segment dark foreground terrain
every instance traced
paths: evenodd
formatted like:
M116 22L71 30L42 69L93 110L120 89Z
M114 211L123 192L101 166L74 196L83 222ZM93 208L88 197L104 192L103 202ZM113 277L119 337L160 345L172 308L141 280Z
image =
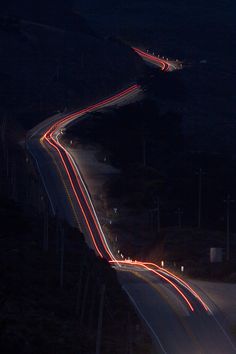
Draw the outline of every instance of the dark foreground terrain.
M18 128L16 124L9 125L9 122L2 122L2 133L0 137L0 161L2 167L0 173L0 216L1 220L0 249L0 352L4 354L33 354L72 353L91 354L95 352L98 329L99 310L102 298L104 300L101 333L101 353L123 353L131 351L138 353L149 353L151 349L150 340L117 280L116 273L108 263L97 258L92 250L88 248L80 231L72 228L63 221L52 217L50 208L44 188L35 168L34 164L24 147L24 132Z
M0 295L1 314L0 319L0 343L1 353L7 354L20 353L95 353L99 307L102 290L105 286L105 298L102 333L102 353L117 353L128 352L130 347L136 353L149 353L149 341L130 305L121 290L116 278L116 274L108 264L98 260L85 244L81 234L65 225L60 225L60 231L54 220L49 221L49 231L50 247L48 252L43 253L42 249L43 221L34 215L25 217L18 205L11 201L1 199L1 218L3 219L1 233L0 272L1 276ZM63 285L60 286L61 277L60 266L62 240L57 232L64 232L64 250Z

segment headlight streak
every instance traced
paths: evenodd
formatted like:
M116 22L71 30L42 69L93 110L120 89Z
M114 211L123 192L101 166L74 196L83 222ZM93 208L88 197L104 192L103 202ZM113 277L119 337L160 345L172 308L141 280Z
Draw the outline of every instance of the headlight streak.
M145 269L163 279L173 287L188 305L192 312L194 312L193 306L186 296L176 284L164 275L162 274L164 272L170 276L189 291L203 306L206 311L210 310L204 303L198 294L184 281L168 271L161 269L161 274L159 266L153 263L148 262L128 261L123 261L115 257L109 246L106 238L103 232L89 193L77 166L72 156L60 142L58 138L59 134L58 130L63 128L78 118L83 116L88 113L108 106L115 103L119 100L125 98L130 94L138 92L140 88L138 85L133 85L127 89L111 97L80 111L72 113L61 119L52 125L41 138L42 142L44 139L57 153L63 165L73 191L76 200L82 213L84 219L95 249L98 255L102 258L106 258L111 263L115 263L120 267L122 263L131 266L139 266ZM77 192L76 187L73 181L74 177L91 216L97 231L104 250L101 250L96 240L91 226ZM69 169L70 167L73 172L73 177ZM158 269L157 271L151 267Z

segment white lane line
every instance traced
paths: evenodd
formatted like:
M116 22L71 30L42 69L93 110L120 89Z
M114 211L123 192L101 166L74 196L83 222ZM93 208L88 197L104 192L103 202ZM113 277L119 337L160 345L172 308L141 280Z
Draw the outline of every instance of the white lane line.
M234 351L236 352L236 348L235 345L228 334L224 328L220 323L212 311L210 309L210 312L216 322L221 330L222 330L223 333L228 340Z
M54 217L56 214L55 209L53 203L48 189L46 184L45 179L40 169L39 164L37 159L28 146L27 145L28 150L35 161L42 181L47 195L50 202L51 207L53 215Z
M157 341L164 354L168 354L167 353L162 344L159 338L154 330L147 320L134 299L125 286L122 286L122 287L125 291L133 304L137 310L139 314L142 318L150 330Z
M213 311L208 305L209 311L209 313L213 318L225 336L232 347L234 351L235 352L236 352L236 348L235 343L230 337L226 330L220 323L214 313L214 309ZM190 284L199 291L200 291L203 297L204 294L205 299L203 299L209 303L210 301L211 307L219 308L217 306L209 296L200 288L196 285L192 283Z

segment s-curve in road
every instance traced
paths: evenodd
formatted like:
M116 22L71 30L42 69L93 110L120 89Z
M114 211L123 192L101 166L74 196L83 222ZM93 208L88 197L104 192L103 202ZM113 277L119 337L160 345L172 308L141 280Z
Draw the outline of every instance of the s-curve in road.
M94 204L85 181L80 171L79 158L75 161L67 146L61 142L61 137L69 124L88 118L88 113L127 103L141 93L141 88L135 84L128 88L86 108L67 114L59 114L42 123L29 133L27 146L35 159L49 198L53 213L57 213L68 220L71 224L76 225L81 229L89 246L95 251L98 256L107 260L116 269L121 285L152 336L154 345L157 353L186 353L227 354L236 353L236 348L217 312L209 300L197 292L182 279L153 263L138 261L125 260L119 255L114 243L105 235L99 221Z
M182 69L182 62L178 61L168 60L169 59L160 58L160 57L140 49L136 47L132 47L133 50L145 61L153 66L155 66L165 72L169 72Z

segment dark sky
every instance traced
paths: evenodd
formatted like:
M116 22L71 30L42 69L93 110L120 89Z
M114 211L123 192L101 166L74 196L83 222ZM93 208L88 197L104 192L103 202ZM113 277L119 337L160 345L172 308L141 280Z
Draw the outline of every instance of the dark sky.
M62 15L66 11L72 7L73 0L19 0L10 0L5 2L5 3L0 5L1 13L5 13L18 16L29 19L35 20L39 20L49 15L57 16Z

